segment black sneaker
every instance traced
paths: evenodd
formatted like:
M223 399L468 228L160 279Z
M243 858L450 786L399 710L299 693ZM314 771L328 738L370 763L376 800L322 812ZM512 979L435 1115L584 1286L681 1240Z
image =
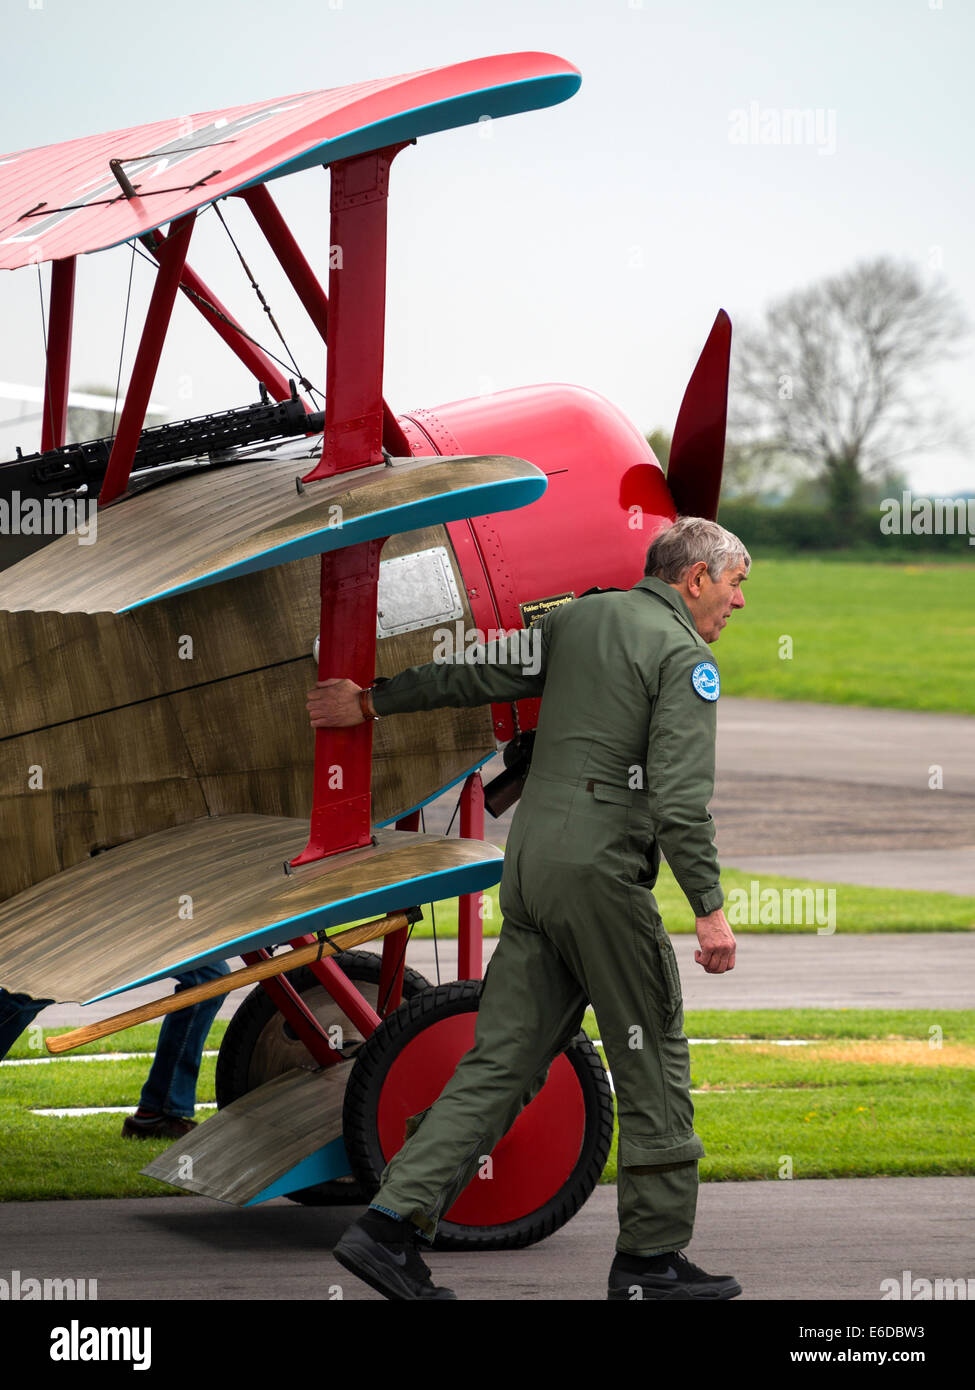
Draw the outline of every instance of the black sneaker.
M121 1132L122 1137L142 1140L163 1138L174 1139L183 1137L197 1127L197 1122L184 1117L163 1114L141 1117L137 1114L125 1118Z
M644 1259L617 1254L609 1274L608 1299L620 1301L665 1300L696 1300L719 1301L729 1300L743 1293L740 1284L731 1275L712 1276L693 1264L680 1252L669 1253Z
M404 1239L386 1243L370 1234L358 1220L347 1229L333 1250L334 1257L341 1265L389 1300L453 1300L457 1297L451 1289L434 1286L430 1271L421 1258L416 1247L417 1236L406 1234Z

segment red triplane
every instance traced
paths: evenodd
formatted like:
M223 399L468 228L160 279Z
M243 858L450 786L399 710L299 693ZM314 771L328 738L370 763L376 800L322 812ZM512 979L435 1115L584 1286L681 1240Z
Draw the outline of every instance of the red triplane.
M387 198L392 161L421 135L559 103L577 91L579 72L557 56L524 52L77 140L0 160L0 269L52 262L41 451L0 465L0 498L53 520L46 533L0 540L3 672L0 771L5 849L0 875L0 985L41 998L88 1003L236 954L260 982L232 1019L217 1060L218 1113L144 1170L175 1185L245 1206L283 1193L307 1202L365 1198L415 1115L432 1102L472 1040L479 984L431 985L404 963L416 903L459 897L461 981L481 977L481 891L499 881L502 853L484 840L480 768L503 744L516 771L537 718L537 700L479 710L444 710L310 735L305 706L317 633L319 675L344 674L361 684L431 658L438 629L509 631L593 586L630 586L656 529L679 512L715 516L723 455L730 323L720 312L680 408L667 480L641 433L598 394L565 384L528 387L396 415L382 398ZM480 1248L526 1245L566 1222L598 1182L612 1135L612 1097L596 1051L582 1042L555 1060L545 1085L494 1151L492 1182L473 1181L441 1223L439 1244ZM197 217L237 201L249 209L328 349L323 416L191 269L187 257ZM76 257L125 242L158 267L118 430L111 439L65 445ZM173 307L181 292L256 377L263 400L251 408L145 429L146 409ZM332 174L327 297L267 191L271 180L324 164ZM420 833L419 809L452 785L460 790L460 839ZM54 519L97 498L97 540L51 534ZM381 956L347 947L384 936Z

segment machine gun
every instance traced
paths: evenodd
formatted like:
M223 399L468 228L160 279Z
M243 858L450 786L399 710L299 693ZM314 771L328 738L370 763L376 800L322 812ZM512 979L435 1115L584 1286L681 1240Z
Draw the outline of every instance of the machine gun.
M260 403L143 429L135 455L129 495L165 478L151 476L151 470L185 460L207 458L210 463L222 462L225 452L249 444L323 432L324 412L306 413L291 380L291 399L272 404L262 384ZM114 441L113 436L86 442L69 444L25 456L18 447L16 460L0 464L0 494L9 498L16 490L21 496L40 499L84 493L96 495L104 479Z

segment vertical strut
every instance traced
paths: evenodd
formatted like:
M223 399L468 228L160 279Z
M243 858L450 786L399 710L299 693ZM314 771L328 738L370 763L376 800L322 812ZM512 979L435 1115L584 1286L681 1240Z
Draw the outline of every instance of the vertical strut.
M41 441L41 452L62 446L65 442L67 417L76 263L76 257L53 261L48 332L47 360Z
M405 956L410 929L406 927L400 931L384 936L377 1005L382 1016L386 1017L398 1008L403 998L402 989L405 970ZM414 811L396 821L396 830L418 831L420 825L420 811Z
M388 178L390 164L402 144L340 161L331 166L328 320L329 349L327 358L325 439L321 461L303 480L308 482L348 470L382 462L383 424L382 376L383 372Z
M322 554L319 679L325 679L340 673L364 688L373 682L375 667L377 590L382 538ZM368 722L351 728L320 728L315 731L315 761L310 836L306 848L291 862L296 866L347 849L371 844L371 768L372 724Z
M302 275L306 293L312 295L315 320L329 331L324 447L320 462L303 480L306 484L346 471L382 462L383 416L382 377L383 367L388 171L400 145L338 162L331 167L329 295L327 309ZM377 586L383 538L323 554L321 562L321 606L319 680L340 673L361 686L371 685L375 671ZM297 865L371 843L371 723L351 728L317 729L311 822L308 844L292 864ZM290 252L264 199L252 200L287 256Z
M458 979L481 979L483 964L483 922L481 914L483 893L460 895L458 906ZM461 837L484 840L484 803L482 782L479 772L474 772L467 778L461 795L459 833Z

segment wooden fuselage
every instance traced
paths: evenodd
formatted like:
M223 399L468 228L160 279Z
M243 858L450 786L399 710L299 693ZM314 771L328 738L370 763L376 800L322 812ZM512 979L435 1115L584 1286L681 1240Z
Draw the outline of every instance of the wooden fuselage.
M304 699L318 677L312 651L319 624L319 561L313 556L118 614L0 612L0 901L105 849L200 817L244 813L305 818L310 815L314 743ZM440 711L380 721L374 729L372 805L374 822L386 822L425 800L495 750L490 708ZM432 658L434 625L378 641L377 673L385 676ZM382 553L385 559L443 545L450 555L468 627L472 623L464 583L444 527L391 536Z

